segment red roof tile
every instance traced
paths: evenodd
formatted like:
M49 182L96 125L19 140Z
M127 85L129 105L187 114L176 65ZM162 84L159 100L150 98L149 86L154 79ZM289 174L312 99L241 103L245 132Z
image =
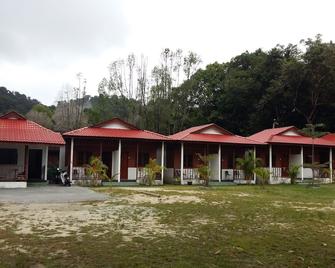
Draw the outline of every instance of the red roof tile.
M207 142L222 143L237 144L254 145L263 144L263 143L235 135L228 131L220 127L215 124L207 124L205 125L197 126L182 131L169 136L170 139L181 141ZM203 131L211 127L217 128L222 134L212 134L200 133Z
M289 127L285 127L268 129L261 131L250 136L248 138L262 142L272 144L272 143L281 144L289 144L306 145L310 145L314 143L315 145L324 146L335 146L335 138L334 141L333 141L322 138L315 138L314 141L311 137L305 136L299 133L297 136L289 135L284 135L282 134L290 130L298 131L297 127L291 126L287 126Z
M65 143L60 133L57 133L45 128L34 122L26 119L21 115L20 115L15 112L11 112L0 117L0 142L31 143L41 144L60 145L64 145Z
M154 132L139 129L129 124L118 118L114 118L114 119L106 121L97 125L89 127L86 127L67 132L62 135L65 137L81 137L104 138L108 138L129 139L138 139L153 140L157 140L161 141L168 140L168 137ZM102 127L105 126L112 122L114 122L117 121L125 126L131 129L107 128Z

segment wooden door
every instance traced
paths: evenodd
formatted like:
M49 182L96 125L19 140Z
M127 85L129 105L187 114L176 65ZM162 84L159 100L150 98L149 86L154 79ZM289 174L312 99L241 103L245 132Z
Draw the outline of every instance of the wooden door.
M121 155L121 170L120 174L121 180L128 180L128 152L123 152L122 150Z

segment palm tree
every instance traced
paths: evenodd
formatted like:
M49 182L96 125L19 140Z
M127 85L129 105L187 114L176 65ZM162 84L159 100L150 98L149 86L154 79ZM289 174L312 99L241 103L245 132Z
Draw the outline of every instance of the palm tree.
M245 153L244 158L237 158L236 160L236 164L237 168L242 170L244 172L245 180L249 181L252 180L255 168L261 166L261 159L257 158L255 158L253 152L249 150Z
M86 172L92 179L93 185L97 185L99 184L98 182L109 178L107 174L108 166L105 165L100 158L101 157L93 156L92 156L89 161L89 164L85 166L86 168Z

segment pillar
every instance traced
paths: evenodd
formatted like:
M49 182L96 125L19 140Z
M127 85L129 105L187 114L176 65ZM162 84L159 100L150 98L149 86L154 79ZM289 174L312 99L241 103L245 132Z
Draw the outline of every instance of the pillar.
M219 144L218 155L218 169L219 173L218 174L218 179L220 183L221 181L221 172L222 174L221 169L222 171L221 166L221 144Z
M181 178L180 176L181 182L182 185L183 183L183 179L184 175L183 177L184 173L183 175L184 169L184 145L182 141L181 143L181 164L180 168L181 176L180 174Z
M333 162L332 151L332 147L330 147L329 154L329 164L330 174L329 172L330 176L330 181L332 184L333 180Z
M25 180L28 180L28 176L29 160L29 150L28 145L25 145L25 149L24 162L24 174Z
M270 184L272 181L272 176L273 178L272 173L272 145L269 145L269 164L270 178Z
M301 169L301 179L303 182L304 178L304 166L303 168L304 162L304 153L303 146L301 146L301 154L300 152L301 157L300 161Z
M256 146L254 146L253 151L254 164L254 168L256 168L256 153L257 155L256 150ZM254 182L256 185L256 175L255 171L253 175L254 177Z
M73 156L74 144L74 140L75 139L71 138L70 156L70 175L69 177L71 182L72 182L73 176Z
M45 165L44 176L44 180L47 181L48 177L47 179L48 167L48 145L46 145L45 152Z
M165 146L164 142L162 142L161 155L161 183L164 184L164 166L165 158L164 160L165 152Z
M122 150L121 145L121 139L119 140L118 149L118 180L119 184L121 180L121 148Z

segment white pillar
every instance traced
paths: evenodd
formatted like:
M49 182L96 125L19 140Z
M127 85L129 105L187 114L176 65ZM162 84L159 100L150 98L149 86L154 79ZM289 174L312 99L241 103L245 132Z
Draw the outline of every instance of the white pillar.
M121 140L119 140L118 149L118 182L122 181L121 180Z
M73 176L73 156L74 144L74 140L75 139L71 138L71 142L70 155L70 175L69 177L71 182L72 182Z
M269 145L269 163L270 179L270 183L272 183L272 176L273 178L272 173L272 145Z
M164 165L165 159L164 161L165 151L165 146L164 142L162 142L161 155L161 183L164 184Z
M183 175L184 169L184 145L182 141L181 143L181 165L180 169L181 175L180 174L181 178L180 176L181 182L182 185L183 183L183 177L184 173Z
M330 181L332 184L333 178L333 162L332 151L332 147L330 147L329 156L329 164L330 174L329 172L330 176Z
M301 146L301 154L300 152L301 157L300 161L301 169L301 179L303 182L304 178L304 166L303 168L304 162L304 153L303 146Z
M219 170L218 177L220 183L221 181L221 172L222 174L221 169L221 144L219 144L218 157L218 172Z
M44 176L44 180L47 181L48 177L47 179L48 167L48 144L45 149L45 168L44 173L45 171Z
M254 168L256 168L256 146L254 146L253 154L254 160ZM254 182L256 185L256 175L255 171L253 175L254 177Z

